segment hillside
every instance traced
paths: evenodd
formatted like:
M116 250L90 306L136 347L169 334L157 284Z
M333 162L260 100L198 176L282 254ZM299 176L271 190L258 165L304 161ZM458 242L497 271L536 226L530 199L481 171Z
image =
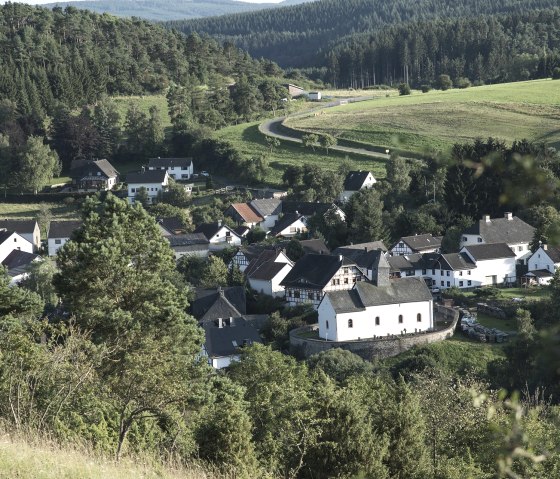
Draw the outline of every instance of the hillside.
M81 0L78 5L74 2L59 2L46 4L48 8L70 6L88 10L99 13L106 13L123 17L137 17L159 21L178 19L191 19L259 10L266 8L274 8L308 2L314 0L285 0L279 3L264 3L256 4L233 0L191 0L187 1L175 0L120 0L116 2L108 0Z
M340 139L388 148L393 148L420 153L428 153L447 150L456 142L466 142L478 138L494 137L505 140L509 143L524 138L537 142L545 142L551 146L560 147L560 80L540 80L443 91L434 91L427 93L413 92L411 96L383 98L324 110L324 114L319 116L308 115L290 118L286 123L289 127L322 133L330 133Z
M187 33L194 31L210 34L222 41L229 40L257 57L261 56L272 59L282 66L303 67L320 64L321 51L328 51L331 47L350 35L362 33L373 33L383 26L436 18L454 18L501 13L526 12L558 6L556 0L499 0L490 2L481 0L420 0L413 2L405 0L323 0L316 2L278 9L266 10L198 20L168 22L167 26L175 28Z

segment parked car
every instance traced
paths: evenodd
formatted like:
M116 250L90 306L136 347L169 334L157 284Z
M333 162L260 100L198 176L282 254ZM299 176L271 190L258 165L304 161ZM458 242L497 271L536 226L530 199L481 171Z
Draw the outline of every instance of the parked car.
M206 171L202 171L201 173L200 171L200 176L208 177L211 175Z

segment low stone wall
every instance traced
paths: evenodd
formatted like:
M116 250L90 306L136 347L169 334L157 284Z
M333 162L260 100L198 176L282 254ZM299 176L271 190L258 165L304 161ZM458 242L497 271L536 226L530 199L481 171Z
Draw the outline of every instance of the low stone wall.
M454 333L459 317L459 313L457 309L434 305L434 312L436 323L440 321L451 322L449 326L435 331L372 339L366 339L351 341L327 341L320 339L302 337L303 334L318 330L318 324L307 326L290 331L290 346L293 353L306 358L314 354L334 348L349 350L367 360L380 359L397 355L417 345L428 344L450 338Z

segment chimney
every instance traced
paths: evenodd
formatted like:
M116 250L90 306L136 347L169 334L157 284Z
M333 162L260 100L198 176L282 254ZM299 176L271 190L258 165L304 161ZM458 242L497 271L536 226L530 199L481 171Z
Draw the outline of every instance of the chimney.
M223 297L224 293L223 290L221 286L219 286L217 287L217 291L221 297L222 295Z
M513 216L511 212L506 212L505 215L504 215L507 220L512 220Z
M343 262L343 255L339 255L339 261L342 262Z
M486 223L490 222L490 215L484 215L483 217L483 221L488 222Z
M222 318L218 318L217 322L218 326L219 329L220 327L220 329L224 327L223 320Z
M218 220L217 222L218 226L220 226L221 228L222 224L222 220Z
M542 247L543 250L546 251L547 251L548 247L547 244L543 244Z
M364 252L368 253L366 252L368 252L368 248L366 245L364 248Z

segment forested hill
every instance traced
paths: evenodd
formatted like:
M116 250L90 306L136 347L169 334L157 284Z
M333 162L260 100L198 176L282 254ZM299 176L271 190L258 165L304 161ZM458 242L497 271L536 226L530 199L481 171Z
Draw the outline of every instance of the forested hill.
M118 16L132 17L134 16L147 19L160 21L176 19L187 19L230 14L267 8L275 8L279 6L297 4L312 0L285 0L280 3L268 3L256 4L233 0L103 0L81 0L78 5L74 2L59 2L46 4L47 7L54 7L79 6L79 8L101 13L107 13Z
M194 31L208 33L221 41L228 40L246 50L253 56L270 58L282 66L303 67L321 64L319 51L328 49L348 35L363 33L374 33L384 26L436 18L447 18L470 17L489 14L524 12L559 6L557 0L418 0L413 2L409 0L322 0L302 5L187 21L169 21L166 25L187 33Z
M212 39L202 39L196 35L186 36L140 19L122 19L72 8L51 10L22 4L7 4L0 6L0 100L7 99L15 101L21 114L41 118L61 103L70 108L90 104L105 94L143 94L163 91L172 83L183 85L224 85L240 74L257 75L262 71L261 64L232 46L222 46Z

